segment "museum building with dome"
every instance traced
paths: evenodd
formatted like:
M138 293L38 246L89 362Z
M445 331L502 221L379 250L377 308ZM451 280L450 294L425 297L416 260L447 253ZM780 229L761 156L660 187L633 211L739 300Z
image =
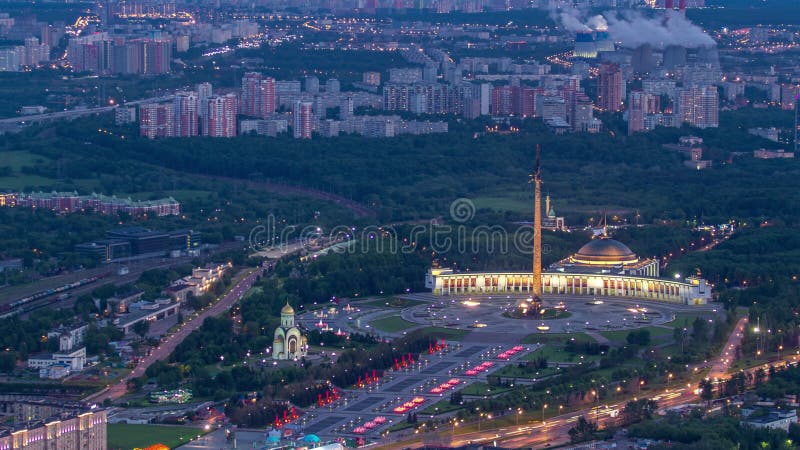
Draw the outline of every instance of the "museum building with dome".
M579 295L647 299L686 304L705 304L711 300L711 287L706 280L692 275L681 279L661 279L658 261L651 258L641 258L624 244L604 234L591 240L572 255L549 266L541 275L541 288L543 294ZM529 294L533 288L531 272L456 272L449 268L431 267L426 276L426 286L436 295L473 294Z
M542 248L541 237L545 222L542 216L540 146L537 145L535 170L530 175L529 183L534 186L532 261L532 272L456 272L452 269L433 266L426 275L425 284L434 295L483 294L528 294L533 302L541 301L541 295L581 295L653 300L686 304L705 304L711 300L711 285L697 275L679 279L660 279L658 260L641 258L624 244L609 237L605 231L580 248L576 253L552 265L546 270L542 270ZM556 217L547 195L545 209L550 219Z
M659 277L659 265L657 260L650 258L641 258L624 244L611 238L604 234L591 240L571 256L551 265L549 270L562 272L581 273L612 274L649 277Z

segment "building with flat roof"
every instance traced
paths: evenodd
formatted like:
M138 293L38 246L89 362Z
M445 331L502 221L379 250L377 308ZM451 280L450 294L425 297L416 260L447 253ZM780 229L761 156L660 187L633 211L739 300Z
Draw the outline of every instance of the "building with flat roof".
M89 329L89 325L84 323L76 326L69 327L63 326L48 332L48 339L59 339L59 351L66 352L70 351L77 346L83 343L85 337Z
M176 230L167 232L154 230L142 227L129 227L107 231L108 238L81 244L75 246L76 252L98 256L104 262L116 261L134 257L160 256L175 250L182 251L189 251L200 245L201 233L191 230Z
M0 413L13 419L13 423L24 423L47 418L64 413L74 413L86 410L88 406L82 402L65 401L60 399L52 398L24 399L4 398L0 401Z
M131 333L135 324L144 321L158 321L177 314L179 310L180 304L170 299L159 299L153 302L140 302L129 305L129 312L125 314L120 314L113 320L113 324L126 334Z
M83 369L86 363L86 348L82 347L77 349L63 352L51 353L44 353L30 356L28 359L28 367L34 369L40 369L61 363L68 364L70 371L79 371Z
M17 449L47 449L70 450L107 450L107 417L105 409L87 409L79 412L66 412L44 419L30 422L11 427L0 428L0 449L6 450Z
M760 159L791 159L795 157L795 152L786 152L782 149L774 150L759 149L754 151L754 157Z
M772 409L765 412L765 414L756 416L754 413L747 414L741 422L742 425L757 428L779 429L788 432L790 425L794 423L798 423L797 411L793 409ZM743 410L743 416L746 410Z
M165 291L172 298L179 302L185 301L189 293L195 296L200 296L208 292L217 282L221 281L224 274L233 267L231 262L223 264L210 264L205 267L199 268L193 268L192 275L181 278L170 285Z

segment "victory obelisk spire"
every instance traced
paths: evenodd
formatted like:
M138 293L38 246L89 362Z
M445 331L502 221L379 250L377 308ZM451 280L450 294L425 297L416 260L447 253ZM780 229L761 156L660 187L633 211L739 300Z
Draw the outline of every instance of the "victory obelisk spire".
M534 206L533 229L533 264L531 293L534 303L541 302L542 286L542 266L541 253L542 249L541 234L542 227L541 208L541 186L540 145L536 144L536 160L534 172L531 174L529 182L534 184Z

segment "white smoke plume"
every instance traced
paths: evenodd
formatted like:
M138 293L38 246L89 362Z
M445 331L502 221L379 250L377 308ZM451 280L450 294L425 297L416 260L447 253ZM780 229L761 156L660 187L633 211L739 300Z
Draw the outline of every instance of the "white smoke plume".
M608 30L608 23L604 16L600 15L596 15L589 18L587 22L588 27L596 31L604 31Z
M560 12L556 17L555 11L551 11L551 15L556 21L561 23L566 29L572 32L588 32L592 31L588 25L583 23L582 14L578 9L571 8Z
M690 22L684 15L677 11L665 11L666 15L658 15L651 17L647 17L636 11L611 12L586 18L584 12L578 9L570 8L559 12L551 11L551 16L569 31L576 32L607 31L612 39L626 47L635 48L647 43L656 48L663 48L670 45L682 46L688 48L711 47L716 46L716 42L698 26Z
M626 11L619 15L615 14L607 14L608 30L611 37L615 42L621 42L624 47L635 48L644 44L649 44L655 48L663 48L670 45L682 46L687 48L712 47L716 45L715 41L699 27L686 19L684 15L676 11L666 11L666 17L645 17L640 12Z

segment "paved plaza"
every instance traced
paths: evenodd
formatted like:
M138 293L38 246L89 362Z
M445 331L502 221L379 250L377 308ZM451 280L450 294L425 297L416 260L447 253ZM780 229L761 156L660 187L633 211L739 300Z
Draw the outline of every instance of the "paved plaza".
M380 383L360 389L343 390L342 398L329 405L310 408L300 421L298 435L314 434L324 439L362 436L372 440L378 438L391 427L406 420L409 411L420 414L420 420L429 418L421 412L441 401L448 402L451 393L477 382L486 382L488 376L508 365L517 365L525 356L537 348L538 344L521 344L524 337L538 333L586 333L603 342L602 331L625 330L646 326L661 326L675 319L676 314L683 312L713 311L714 305L692 306L661 302L632 300L625 298L596 298L584 296L546 296L543 303L546 309L562 311L559 318L546 320L521 319L510 317L509 313L523 297L508 295L493 296L487 295L442 297L421 293L403 296L407 301L407 307L375 306L375 300L361 300L348 306L303 314L297 320L310 329L323 327L335 331L367 333L386 338L397 337L415 329L433 326L454 329L466 334L459 341L449 340L446 350L424 355L411 366L397 370L388 370ZM391 317L396 318L401 324L399 331L389 332L376 329L371 323ZM458 384L440 393L431 393L431 389L458 378ZM521 349L510 358L498 358L499 354L516 346ZM485 363L485 369L468 376L467 371ZM415 398L417 403L399 412L395 408L409 405Z

